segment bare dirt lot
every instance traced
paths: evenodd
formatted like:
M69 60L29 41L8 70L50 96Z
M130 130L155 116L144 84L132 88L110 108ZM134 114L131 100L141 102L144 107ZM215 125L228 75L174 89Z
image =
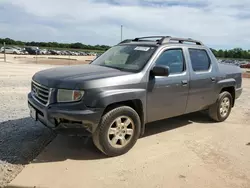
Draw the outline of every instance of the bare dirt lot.
M0 95L1 99L0 114L0 185L4 185L11 180L9 187L42 187L46 188L81 187L92 187L96 188L103 187L152 187L219 188L223 187L232 188L240 187L245 188L250 188L250 96L250 79L243 79L244 91L227 121L222 123L213 123L204 115L197 113L158 122L147 125L146 132L143 138L140 138L134 148L125 155L113 158L107 158L94 147L91 139L62 136L58 136L38 155L45 145L53 139L55 135L39 123L35 123L29 116L26 97L29 90L31 77L36 71L51 67L50 65L22 64L1 64L0 75ZM21 170L23 171L12 181L11 181ZM29 163L37 155L36 159Z

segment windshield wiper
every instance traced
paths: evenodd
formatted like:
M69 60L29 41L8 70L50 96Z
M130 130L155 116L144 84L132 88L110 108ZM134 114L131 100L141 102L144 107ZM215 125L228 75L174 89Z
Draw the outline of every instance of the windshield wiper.
M123 70L123 68L110 66L106 65L99 65L102 66L112 68L119 70Z
M130 69L118 67L115 67L107 65L98 65L101 66L107 67L115 69L126 72L135 72L135 71Z

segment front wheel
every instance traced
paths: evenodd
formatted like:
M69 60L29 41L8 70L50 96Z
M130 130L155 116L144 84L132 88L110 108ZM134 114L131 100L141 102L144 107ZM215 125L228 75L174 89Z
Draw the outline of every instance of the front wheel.
M230 114L231 112L233 99L231 94L229 92L225 91L221 93L220 94L218 98L218 99L215 104L212 105L209 109L209 116L214 120L218 122L221 122L226 120Z
M102 118L98 128L93 135L93 141L97 148L101 151L108 156L116 156L124 154L128 152L135 144L140 135L141 125L140 118L136 111L132 108L127 106L120 106L106 113Z

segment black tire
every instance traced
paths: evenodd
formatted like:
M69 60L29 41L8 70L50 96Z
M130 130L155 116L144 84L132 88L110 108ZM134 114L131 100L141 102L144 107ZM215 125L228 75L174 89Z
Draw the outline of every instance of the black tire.
M126 153L134 146L136 142L139 137L141 129L141 123L140 118L136 111L132 108L127 106L120 106L108 112L102 117L99 125L93 135L93 141L97 148L101 151L106 155L111 157L125 154ZM113 121L122 116L127 116L133 122L134 128L133 134L127 143L124 147L118 148L112 146L109 141L109 134L108 132L111 125Z
M229 92L225 91L221 93L220 94L216 102L217 103L215 103L209 108L208 113L211 119L212 119L217 122L222 122L226 120L230 114L231 112L233 99L231 94ZM228 110L225 116L223 116L220 112L220 108L222 103L225 98L228 98L229 100L229 104L230 102L228 109Z

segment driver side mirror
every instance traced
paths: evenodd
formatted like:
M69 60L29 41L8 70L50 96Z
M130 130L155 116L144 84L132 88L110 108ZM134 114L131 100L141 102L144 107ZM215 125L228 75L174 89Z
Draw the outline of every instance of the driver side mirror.
M170 72L170 68L168 66L160 65L156 65L156 67L155 65L151 71L151 74L154 76L164 76L168 77Z

